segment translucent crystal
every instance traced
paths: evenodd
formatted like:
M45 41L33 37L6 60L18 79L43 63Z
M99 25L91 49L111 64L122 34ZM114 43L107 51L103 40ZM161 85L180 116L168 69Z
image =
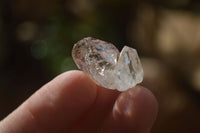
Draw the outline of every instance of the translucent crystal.
M88 37L81 40L74 45L72 52L72 56L79 69L83 70L94 82L99 85L109 89L116 89L120 91L124 91L135 86L137 84L143 81L143 70L136 50L132 48L125 46L122 50L120 54L118 50L113 44L98 39L90 38L92 37Z

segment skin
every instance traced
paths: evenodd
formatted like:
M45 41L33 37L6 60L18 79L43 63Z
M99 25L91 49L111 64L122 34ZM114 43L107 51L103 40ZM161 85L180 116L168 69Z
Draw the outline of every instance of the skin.
M69 71L58 76L41 88L9 115L0 122L0 132L3 133L81 133L130 133L148 133L150 130L156 118L158 105L154 95L147 89L141 86L137 86L121 93L115 90L111 90L97 86L81 71Z

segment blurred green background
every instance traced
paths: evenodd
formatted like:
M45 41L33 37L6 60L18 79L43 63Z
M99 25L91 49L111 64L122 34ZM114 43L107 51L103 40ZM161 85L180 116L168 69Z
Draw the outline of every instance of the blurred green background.
M50 0L1 0L0 3L0 119L2 119L18 106L33 93L44 84L60 73L70 70L77 69L71 57L72 45L84 37L90 36L104 40L113 43L120 49L125 45L136 48L141 58L145 73L143 85L149 88L155 95L159 102L159 112L158 117L151 133L195 133L200 132L200 1L196 0L166 0L162 1L156 0Z

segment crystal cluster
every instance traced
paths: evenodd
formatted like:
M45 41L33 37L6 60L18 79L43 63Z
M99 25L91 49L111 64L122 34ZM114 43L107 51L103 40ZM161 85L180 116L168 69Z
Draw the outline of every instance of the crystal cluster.
M95 83L106 88L111 89L116 89L120 91L124 91L135 86L137 84L143 81L143 70L136 50L125 45L120 54L118 50L113 44L98 39L90 38L92 37L88 37L81 40L74 45L72 52L72 56L75 62L79 69L83 70Z

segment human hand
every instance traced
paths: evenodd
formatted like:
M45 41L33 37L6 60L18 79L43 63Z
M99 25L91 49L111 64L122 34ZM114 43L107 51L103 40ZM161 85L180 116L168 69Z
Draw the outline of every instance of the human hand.
M0 123L0 133L100 133L147 133L149 132L155 120L157 113L157 101L151 92L142 86L137 86L121 93L115 90L109 90L95 85L83 72L77 71L70 71L60 75L48 83L40 89L27 100L13 112L3 120Z

